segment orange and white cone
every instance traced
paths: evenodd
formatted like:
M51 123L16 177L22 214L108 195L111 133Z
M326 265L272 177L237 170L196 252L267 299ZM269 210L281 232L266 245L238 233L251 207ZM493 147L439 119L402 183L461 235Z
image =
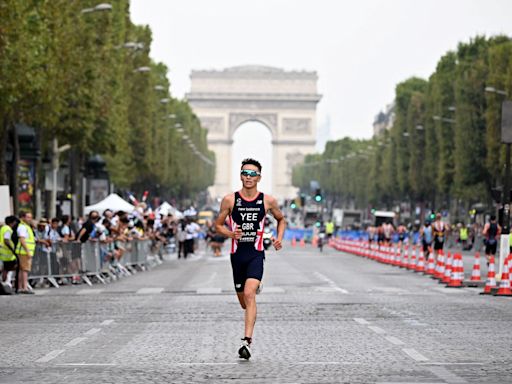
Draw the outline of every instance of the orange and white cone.
M424 253L422 249L420 249L419 254L418 261L414 268L415 272L417 272L421 273L425 271L425 260Z
M305 245L305 241L303 236L300 241L300 247L304 247Z
M316 247L318 243L317 236L313 236L312 241L312 246L315 247Z
M409 245L404 245L403 248L403 252L400 268L407 268L408 266L409 260L408 255L409 249Z
M509 273L509 270L512 259L512 254L509 254L504 263L499 287L497 291L494 295L497 296L512 296L512 292Z
M291 244L292 247L295 247L296 245L296 240L295 235L292 239Z
M445 267L444 260L444 254L442 250L439 250L438 252L437 259L437 263L435 272L433 277L437 279L442 279L444 276Z
M445 267L445 271L443 279L440 281L443 283L449 283L451 279L452 270L453 258L451 253L449 251L447 254L447 258Z
M431 247L428 248L428 252L427 269L425 270L425 274L433 275L435 271L434 255L433 255Z
M480 253L478 252L475 253L475 258L472 273L470 280L473 282L480 282L481 280L480 260Z
M452 267L452 274L450 282L446 285L446 287L455 288L459 288L463 287L464 271L463 267L463 263L461 254L456 253L454 256Z
M493 255L491 255L489 260L489 264L486 283L484 290L481 294L491 294L493 289L497 287L495 275L495 259Z
M413 270L415 270L416 266L416 261L417 247L415 244L412 248L412 254L411 254L409 259L410 259L408 267L408 269Z

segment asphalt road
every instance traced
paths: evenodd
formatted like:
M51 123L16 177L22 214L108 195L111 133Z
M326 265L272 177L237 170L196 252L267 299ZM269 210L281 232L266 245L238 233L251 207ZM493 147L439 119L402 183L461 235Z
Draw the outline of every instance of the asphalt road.
M481 288L448 289L430 278L329 249L321 253L310 247L292 248L288 243L282 252L267 252L263 293L257 297L258 311L252 358L249 362L239 360L236 353L243 331L243 315L233 291L228 255L217 258L202 254L187 260L172 259L150 271L142 272L107 285L75 286L37 290L37 295L0 296L0 345L0 383L324 383L512 383L511 345L512 298L480 296Z

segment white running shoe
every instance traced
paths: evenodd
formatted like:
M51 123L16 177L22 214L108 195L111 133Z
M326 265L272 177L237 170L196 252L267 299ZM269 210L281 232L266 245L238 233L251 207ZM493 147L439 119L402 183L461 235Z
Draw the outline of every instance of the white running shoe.
M246 338L242 339L242 343L238 351L239 357L244 359L249 360L249 359L251 356L250 344Z

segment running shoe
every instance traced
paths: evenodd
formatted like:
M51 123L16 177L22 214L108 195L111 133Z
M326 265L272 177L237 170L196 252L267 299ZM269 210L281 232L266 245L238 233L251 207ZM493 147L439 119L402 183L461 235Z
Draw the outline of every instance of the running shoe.
M263 288L263 283L262 285L261 281L256 291L256 294L260 294L262 292Z
M238 351L239 357L244 359L249 360L249 359L251 356L250 344L248 340L244 338L243 340L242 338L242 343Z

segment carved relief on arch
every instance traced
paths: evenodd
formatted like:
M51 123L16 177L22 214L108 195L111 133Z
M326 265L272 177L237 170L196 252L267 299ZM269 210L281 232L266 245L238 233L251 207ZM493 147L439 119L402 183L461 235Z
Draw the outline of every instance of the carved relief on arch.
M229 137L232 138L235 130L242 124L249 121L255 121L260 122L269 128L272 134L272 137L275 138L277 131L277 114L267 113L230 113L229 118Z
M223 117L207 116L201 116L200 119L202 127L207 129L209 133L223 133L225 129L224 126L225 126L224 119Z

